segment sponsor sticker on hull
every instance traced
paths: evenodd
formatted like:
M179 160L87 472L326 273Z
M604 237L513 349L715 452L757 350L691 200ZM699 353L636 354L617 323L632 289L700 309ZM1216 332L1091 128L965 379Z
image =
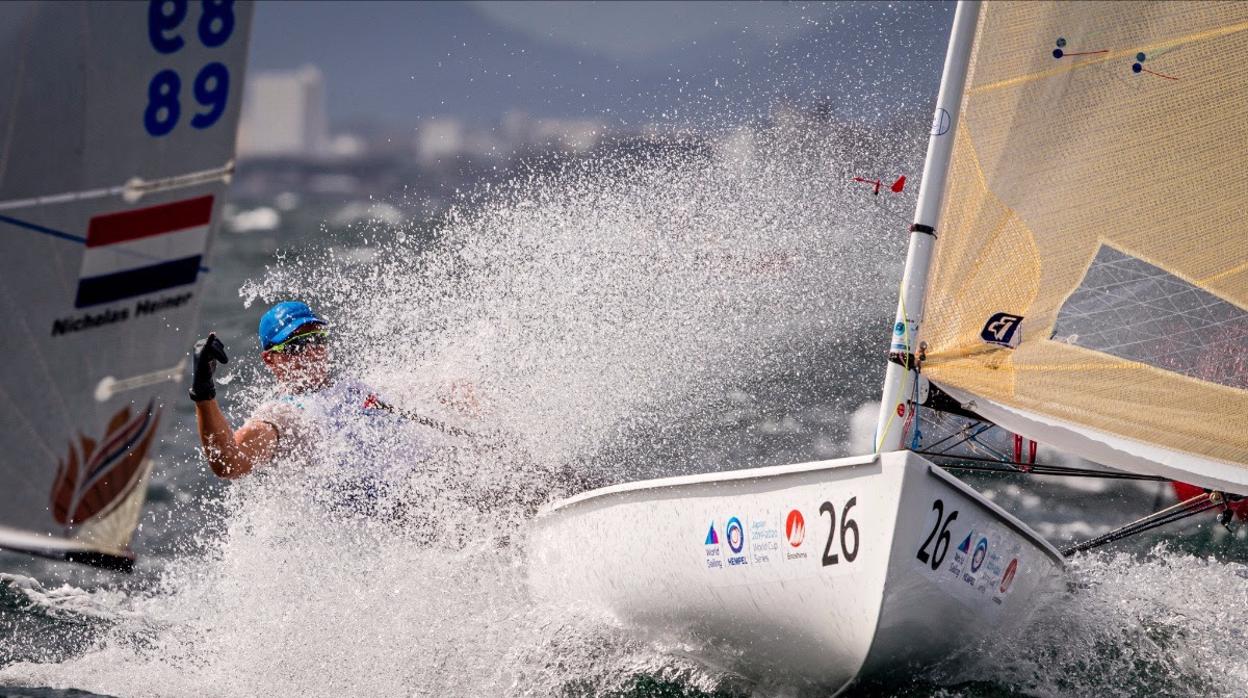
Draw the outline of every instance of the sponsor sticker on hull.
M971 559L971 573L977 573L983 564L988 551L989 543L987 537L981 537L976 547Z
M748 556L743 554L746 542L746 534L744 526L738 517L734 516L729 518L725 526L725 533L730 554L728 558L728 565L732 567L748 565Z
M915 555L915 564L921 571L962 603L973 608L990 611L1002 606L1018 572L1023 544L1016 535L1001 528L971 507L963 507L964 501L951 497L947 501L943 498L934 498L919 539L922 543Z
M1018 564L1018 558L1013 558L1008 564L1004 573L998 589L999 594L1004 594L1009 591L1017 572Z
M749 552L751 564L760 565L770 564L778 561L780 556L781 536L775 521L770 516L755 516L750 518L749 545Z
M704 540L705 564L708 569L722 569L724 565L724 557L717 528L713 520L710 524Z
M806 560L808 555L804 548L806 537L806 526L804 517L799 509L793 509L787 514L785 522L785 534L788 546L784 554L784 558L789 561Z
M870 514L875 511L874 499L821 487L810 487L811 496L805 502L795 503L790 492L784 497L756 503L762 506L731 510L726 505L740 504L739 500L726 500L710 503L692 536L697 536L702 545L696 565L705 570L707 584L718 587L786 581L814 577L839 577L858 573L865 568L863 559L868 557L875 526Z

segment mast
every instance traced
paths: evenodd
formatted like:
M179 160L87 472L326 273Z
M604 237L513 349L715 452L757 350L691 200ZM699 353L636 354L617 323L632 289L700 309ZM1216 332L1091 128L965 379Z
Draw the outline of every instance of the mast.
M875 452L903 449L910 415L915 408L912 404L917 374L915 359L918 349L916 338L922 321L928 276L938 220L950 162L980 8L980 0L960 0L956 12L940 85L911 234L889 353L889 362L884 383L874 447Z

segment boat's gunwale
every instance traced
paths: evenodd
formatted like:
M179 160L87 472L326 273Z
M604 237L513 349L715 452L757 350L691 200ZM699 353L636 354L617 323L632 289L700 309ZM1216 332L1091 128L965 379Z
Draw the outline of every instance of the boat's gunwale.
M581 503L602 497L636 491L671 488L713 482L754 480L780 475L871 464L879 460L879 453L837 459L736 470L722 471L683 476L676 476L636 481L594 489L544 505L538 511L535 518L540 518Z
M871 464L881 461L881 454L869 454L830 460L661 478L624 483L587 491L543 506L536 514L535 521L580 504L605 497L648 490L660 490L714 482L737 482L761 479L783 475L836 469ZM976 490L922 457L909 451L901 451L910 463L915 458L927 466L927 472L947 483L993 513L1012 529L1033 543L1057 563L1060 568L1065 568L1065 560L1057 548L1019 519Z

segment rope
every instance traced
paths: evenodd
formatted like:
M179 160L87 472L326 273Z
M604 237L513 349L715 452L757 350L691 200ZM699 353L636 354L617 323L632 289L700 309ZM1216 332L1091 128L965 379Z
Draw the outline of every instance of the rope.
M371 401L371 405L407 420L436 430L447 435L464 439L474 447L483 451L495 451L509 446L514 443L514 439L508 439L505 434L496 431L486 432L479 432L467 430L427 416L383 402L374 396Z
M478 433L463 429L415 412L393 406L373 397L370 403L383 410L412 422L429 427L451 436L475 439L482 437Z

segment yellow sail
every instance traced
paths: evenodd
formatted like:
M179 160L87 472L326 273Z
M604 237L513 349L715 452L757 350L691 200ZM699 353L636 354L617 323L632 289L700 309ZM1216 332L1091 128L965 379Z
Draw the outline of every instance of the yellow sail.
M990 420L1099 462L1248 493L1248 3L1136 2L990 2L983 5L946 188L919 339L927 344L922 375Z

